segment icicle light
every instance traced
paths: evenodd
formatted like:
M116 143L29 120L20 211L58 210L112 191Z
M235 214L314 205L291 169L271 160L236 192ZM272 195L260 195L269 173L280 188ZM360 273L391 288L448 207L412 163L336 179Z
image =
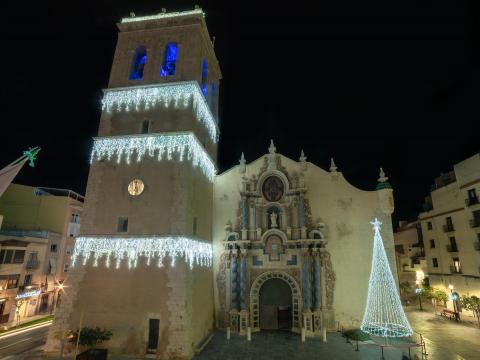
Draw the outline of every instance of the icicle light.
M412 335L413 331L407 319L402 306L394 278L391 271L384 247L380 231L381 222L376 219L372 223L374 231L374 241L371 274L370 275L366 307L361 326L361 330L375 336L388 337L404 337Z
M90 236L86 237L77 237L74 249L72 255L72 266L74 266L81 257L82 264L86 265L89 259L93 259L93 266L98 266L98 261L105 257L105 266L110 267L112 260L115 264L115 268L118 269L122 261L126 260L128 268L136 268L139 257L145 257L147 261L147 265L155 264L159 267L163 267L164 261L168 256L171 260L171 266L174 266L176 260L183 258L191 269L194 265L205 266L212 266L212 248L211 244L196 240L191 238L179 236L164 236L128 237L106 236Z
M180 12L171 12L167 13L167 12L157 14L148 16L122 18L121 23L127 23L143 21L150 20L155 20L168 18L184 16L193 15L203 15L205 18L205 13L201 10L203 9L198 8L198 9Z
M212 161L195 136L191 133L162 133L159 134L132 135L94 138L94 142L90 162L97 160L116 158L117 163L121 163L123 156L127 164L131 164L132 155L136 162L140 162L145 155L152 157L156 157L157 161L168 160L172 160L175 154L179 161L183 161L185 158L191 161L194 167L198 166L206 177L212 182L215 174L215 167Z
M166 107L172 106L178 108L179 106L188 107L191 101L193 101L193 108L198 121L205 125L213 142L216 143L218 139L218 128L214 118L199 86L195 81L163 84L149 85L144 86L112 89L106 89L104 97L102 101L102 109L108 112L124 110L126 111L146 109L158 105L162 105Z

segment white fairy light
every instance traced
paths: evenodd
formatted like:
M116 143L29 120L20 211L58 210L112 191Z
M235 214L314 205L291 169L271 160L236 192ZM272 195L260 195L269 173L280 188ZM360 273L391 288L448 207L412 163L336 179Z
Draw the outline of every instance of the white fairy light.
M162 105L168 107L172 104L177 109L180 105L187 108L192 100L193 102L193 108L198 121L205 125L213 142L216 143L218 139L218 127L209 107L197 82L193 81L182 82L141 86L122 88L106 89L104 97L102 100L102 109L108 112L123 110L127 111L145 109L158 105Z
M122 18L121 23L127 23L143 21L150 20L154 20L168 18L184 16L195 15L202 14L205 18L205 13L204 13L201 8L187 11L179 12L161 13L149 16L135 17Z
M394 278L391 271L384 247L380 231L381 222L376 219L372 223L374 230L374 240L372 264L367 297L367 302L364 315L361 326L361 330L375 336L388 337L404 337L412 335L413 331L407 319L402 306Z
M74 249L72 255L72 266L76 266L75 265L81 256L82 260L84 266L92 258L94 267L98 266L98 261L105 257L105 266L110 267L112 259L115 263L115 268L118 269L122 261L126 260L129 268L136 267L139 257L146 257L148 266L153 263L152 259L157 258L157 267L163 267L163 261L167 256L171 258L171 265L174 266L176 260L183 258L191 269L194 265L205 266L212 266L212 245L208 243L182 236L153 236L131 237L103 236L86 236L84 237L77 237Z
M170 133L131 135L94 138L94 142L90 162L97 160L116 158L117 163L121 163L123 156L127 164L130 164L133 155L136 162L140 162L145 155L156 158L159 162L164 159L172 160L172 154L177 155L178 160L182 161L186 158L191 161L194 167L198 166L206 177L212 182L216 171L214 164L193 133L187 132L174 132Z

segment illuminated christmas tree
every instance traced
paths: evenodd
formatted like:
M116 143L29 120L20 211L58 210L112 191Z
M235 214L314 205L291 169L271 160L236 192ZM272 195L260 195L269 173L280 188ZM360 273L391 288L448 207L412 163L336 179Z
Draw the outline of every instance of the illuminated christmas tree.
M361 326L361 330L374 336L389 337L404 337L412 335L413 331L407 319L401 304L400 297L397 288L386 254L380 232L381 222L376 219L372 223L374 231L374 240L372 264L371 272L369 282L367 302L363 320Z

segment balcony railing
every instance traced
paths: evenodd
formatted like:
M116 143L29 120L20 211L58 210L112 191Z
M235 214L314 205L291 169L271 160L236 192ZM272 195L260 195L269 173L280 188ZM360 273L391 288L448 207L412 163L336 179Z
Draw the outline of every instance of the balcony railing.
M458 270L455 266L451 265L450 268L450 272L453 273L460 274L462 273L461 268L458 268Z
M477 219L475 218L470 220L470 224L471 228L475 228L480 226L480 219Z
M474 242L474 246L475 250L480 251L480 242L478 241L476 242Z
M28 260L26 264L26 269L32 270L34 269L38 269L40 265L40 261L36 260Z
M458 248L457 245L453 245L453 247L450 243L449 245L446 245L446 248L448 252L458 252Z
M476 197L469 197L465 199L465 205L470 206L477 205L475 204L480 204L480 201L478 200L478 196L474 196Z
M453 224L444 224L443 227L444 232L452 232L454 231L454 227Z

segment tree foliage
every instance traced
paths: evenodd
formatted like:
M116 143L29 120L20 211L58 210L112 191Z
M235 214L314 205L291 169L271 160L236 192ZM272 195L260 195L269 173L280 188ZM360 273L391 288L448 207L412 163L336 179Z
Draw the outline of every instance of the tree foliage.
M85 346L89 346L91 348L102 342L110 340L113 335L111 331L97 327L93 328L87 327L82 327L80 334L79 345ZM70 337L69 342L75 344L77 343L78 334L78 330L71 333Z
M467 310L472 311L477 319L479 323L479 327L480 325L480 298L474 295L471 296L463 295L460 298L460 300L461 306Z

